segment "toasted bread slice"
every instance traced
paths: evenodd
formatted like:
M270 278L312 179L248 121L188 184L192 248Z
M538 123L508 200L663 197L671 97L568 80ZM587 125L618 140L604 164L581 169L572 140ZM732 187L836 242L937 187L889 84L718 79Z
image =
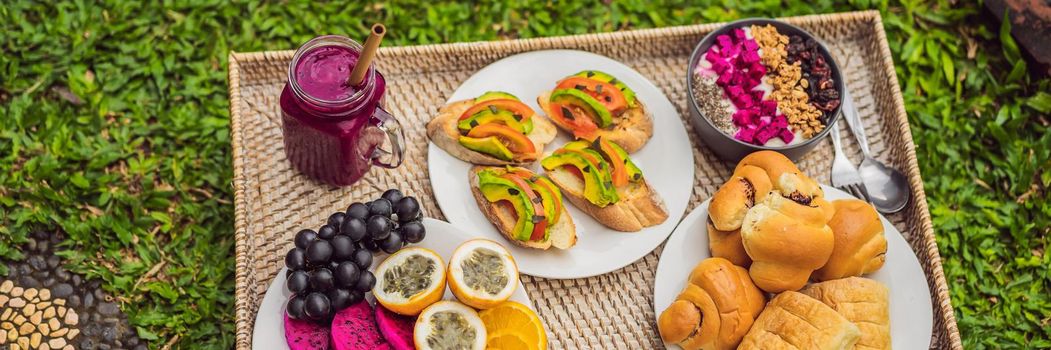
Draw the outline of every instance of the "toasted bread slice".
M564 198L568 198L574 205L604 225L614 230L626 232L635 232L647 227L654 226L664 222L669 217L663 201L645 180L629 184L623 189L618 189L619 200L604 207L598 207L587 200L584 196L584 181L573 174L560 167L546 172L547 177L560 188Z
M457 158L470 163L484 165L509 165L530 163L541 157L545 145L553 140L557 132L555 126L548 120L536 112L532 117L534 128L527 136L533 143L536 149L536 154L527 155L520 161L515 160L509 161L503 160L487 154L471 150L461 145L458 140L460 135L457 125L460 116L476 103L472 100L463 100L448 104L440 109L437 116L427 124L427 134L431 141L444 150Z
M629 153L634 153L643 147L653 135L653 120L652 116L640 100L636 100L637 106L624 111L621 115L613 117L612 124L609 128L601 128L589 135L581 137L591 141L599 137L616 143ZM546 91L537 98L537 102L546 115L551 115L552 111L550 103L550 97L551 91ZM571 128L555 118L551 118L552 122L568 132L573 133Z
M559 216L559 221L549 227L549 239L545 242L523 241L514 238L513 229L516 223L516 216L512 211L503 206L496 205L488 201L480 191L477 173L487 168L483 166L474 166L469 171L469 178L471 190L478 206L486 217L506 239L514 244L522 247L546 250L552 247L560 249L568 249L575 245L577 241L575 226L570 215L563 203L562 212Z

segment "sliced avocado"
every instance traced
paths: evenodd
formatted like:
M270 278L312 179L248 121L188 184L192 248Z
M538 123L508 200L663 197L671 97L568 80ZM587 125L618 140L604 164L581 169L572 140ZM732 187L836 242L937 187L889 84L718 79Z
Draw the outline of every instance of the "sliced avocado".
M601 128L608 127L612 122L612 114L600 102L590 95L583 91L575 89L558 89L551 93L550 101L558 103L569 104L583 108L592 111L595 124Z
M513 159L513 154L497 137L493 136L481 138L475 138L464 136L460 136L458 142L463 146L468 149L482 153L491 155L502 160L509 161Z
M478 103L489 100L502 99L506 99L519 100L515 95L505 92L499 91L488 91L475 99L475 103Z
M600 71L592 70L586 70L573 75L580 77L584 77L608 83L616 87L621 90L629 107L636 107L636 96L634 91L625 84L609 74Z
M494 122L501 122L506 125L517 131L527 134L531 132L533 128L532 118L522 121L520 116L514 114L509 111L496 109L495 113L492 109L486 109L458 122L457 128L462 131L467 131L476 126L483 124Z
M490 202L494 203L504 200L509 201L513 206L518 218L513 231L513 235L515 239L523 241L529 241L534 228L533 216L530 214L534 212L533 206L525 192L510 180L502 178L491 170L484 170L478 173L479 188L485 198Z
M605 163L593 164L579 151L572 151L552 155L545 158L541 161L542 167L549 171L565 165L569 165L578 168L584 177L584 196L588 201L597 206L604 207L619 200L618 196L607 171L600 171L601 167L606 167Z
M546 218L552 219L547 227L549 229L552 227L553 219L558 217L562 213L556 213L555 211L557 207L554 203L555 200L560 200L560 194L557 195L543 185L536 183L538 181L527 181L534 192L538 194L542 201L542 204ZM536 179L541 179L538 175ZM555 186L550 188L556 188ZM545 231L545 237L547 234Z

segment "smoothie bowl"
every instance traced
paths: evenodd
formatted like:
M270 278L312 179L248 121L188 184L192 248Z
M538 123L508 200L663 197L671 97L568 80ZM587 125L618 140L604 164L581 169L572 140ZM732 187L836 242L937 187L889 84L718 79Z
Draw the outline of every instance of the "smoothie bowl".
M737 161L746 155L759 150L775 150L795 160L815 147L839 118L843 84L840 71L826 47L812 35L799 28L780 21L765 19L746 19L730 23L707 35L693 51L686 77L690 101L688 105L695 131L716 155L726 160Z

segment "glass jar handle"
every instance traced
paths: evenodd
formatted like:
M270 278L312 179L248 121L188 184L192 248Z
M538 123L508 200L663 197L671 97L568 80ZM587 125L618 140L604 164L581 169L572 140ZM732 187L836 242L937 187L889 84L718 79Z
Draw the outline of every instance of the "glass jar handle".
M403 160L403 145L405 142L402 128L398 120L382 109L378 109L381 113L376 113L372 116L380 121L375 126L386 134L386 138L390 140L392 151L387 151L382 149L377 145L371 154L372 164L386 168L391 169L399 167ZM385 155L391 155L391 162L385 162L380 159Z

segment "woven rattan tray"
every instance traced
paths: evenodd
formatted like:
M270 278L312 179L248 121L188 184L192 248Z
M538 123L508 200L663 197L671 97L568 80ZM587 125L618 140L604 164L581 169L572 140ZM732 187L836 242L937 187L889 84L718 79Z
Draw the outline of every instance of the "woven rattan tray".
M312 182L291 169L283 148L278 100L293 51L231 53L229 61L230 98L233 140L236 252L236 311L237 349L251 349L251 334L257 309L298 228L321 225L325 214L346 208L353 201L377 196L383 189L396 187L420 198L429 217L444 218L434 201L427 171L425 123L456 87L478 69L509 55L541 49L578 49L605 55L633 67L659 87L676 106L683 117L687 117L685 72L690 51L705 34L719 27L720 23L690 26L539 39L384 48L379 52L378 64L388 83L387 106L401 120L408 143L406 161L398 170L373 170L360 184L340 189ZM802 27L826 41L836 57L868 129L867 136L876 157L906 172L914 198L904 211L888 217L904 235L922 262L933 298L935 314L932 348L962 348L942 269L902 98L879 13L871 11L788 18L784 20ZM656 331L652 292L660 248L625 268L601 276L574 280L552 280L523 276L524 285L544 321L552 348L589 349L647 349L663 347ZM720 161L691 132L696 169L689 211L705 199L729 176L733 166ZM830 144L825 143L801 160L800 167L823 183L827 183L832 155ZM847 141L847 150L856 162L861 154L854 142Z

